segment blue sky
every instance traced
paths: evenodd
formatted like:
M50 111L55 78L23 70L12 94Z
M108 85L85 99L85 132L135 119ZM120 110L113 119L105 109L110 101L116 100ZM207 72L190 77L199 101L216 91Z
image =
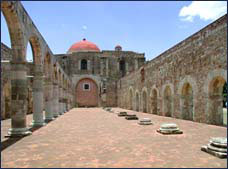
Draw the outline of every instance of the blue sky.
M143 53L145 52L146 60L150 60L204 27L226 13L226 2L196 2L186 1L182 2L168 1L164 2L160 1L139 2L127 2L119 1L101 2L103 1L93 2L89 1L85 2L43 1L23 1L22 3L38 29L48 44L54 54L66 53L72 44L85 38L90 41L95 43L102 50L113 50L117 44L121 45L123 49ZM1 12L1 34L2 42L10 46L10 39L5 21ZM28 59L31 60L31 50L28 50Z

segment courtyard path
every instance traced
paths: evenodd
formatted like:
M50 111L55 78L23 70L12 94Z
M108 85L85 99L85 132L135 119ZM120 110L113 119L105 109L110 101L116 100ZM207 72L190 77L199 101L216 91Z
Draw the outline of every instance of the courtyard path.
M200 147L207 144L210 137L222 136L226 137L227 128L183 120L126 110L129 112L136 113L139 118L148 117L152 119L153 125L144 126L138 125L136 120L128 121L123 117L119 117L114 113L107 112L100 108L74 108L38 130L34 131L32 135L23 138L1 151L1 161L2 167L16 167L20 168L25 167L59 167L73 167L127 167L131 168L140 167L198 167L202 168L217 167L221 167L225 168L227 165L227 160L218 158L201 151ZM156 131L163 122L175 122L184 133L180 135L162 135ZM9 125L9 120L4 120L1 127L3 135ZM112 108L117 111L124 110L119 108ZM2 141L6 141L5 138L2 137ZM28 119L31 121L31 114Z

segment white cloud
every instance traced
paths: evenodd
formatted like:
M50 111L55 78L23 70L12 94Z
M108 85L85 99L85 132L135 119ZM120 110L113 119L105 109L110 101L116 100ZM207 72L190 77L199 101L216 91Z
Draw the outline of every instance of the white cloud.
M85 25L83 25L82 28L83 30L87 30L87 26Z
M181 18L181 20L186 21L193 22L194 18L194 17L199 16L200 18L201 19L206 21L208 20L212 20L212 21L217 19L223 15L227 13L227 2L225 1L193 1L189 6L185 6L180 10L179 15Z

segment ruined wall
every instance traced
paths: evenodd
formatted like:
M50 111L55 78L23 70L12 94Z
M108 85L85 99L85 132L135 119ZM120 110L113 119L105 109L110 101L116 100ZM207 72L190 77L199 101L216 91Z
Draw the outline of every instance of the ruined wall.
M227 66L226 62L227 38L227 14L183 41L174 46L147 63L140 69L119 80L118 83L118 107L129 108L132 103L135 110L138 104L142 112L144 103L143 94L145 91L147 104L146 106L147 112L162 115L171 116L177 118L185 118L186 114L186 111L191 111L193 117L189 117L189 119L199 122L205 122L212 123L210 120L210 105L212 85L212 81L217 79L221 91L221 87L227 80ZM139 93L139 103L137 104L136 93ZM157 112L153 112L155 103L157 106ZM130 91L133 91L133 99L130 98ZM221 115L220 107L216 106L219 110ZM186 101L189 98L191 102ZM188 108L189 104L192 110ZM152 97L157 94L156 98Z

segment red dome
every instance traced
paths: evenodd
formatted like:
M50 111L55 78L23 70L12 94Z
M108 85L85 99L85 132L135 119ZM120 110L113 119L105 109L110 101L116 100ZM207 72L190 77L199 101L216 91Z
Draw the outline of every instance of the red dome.
M76 43L71 46L67 53L79 52L84 51L86 52L89 51L99 52L100 50L97 46L97 45L93 43L88 41L85 39L83 39L83 40Z

